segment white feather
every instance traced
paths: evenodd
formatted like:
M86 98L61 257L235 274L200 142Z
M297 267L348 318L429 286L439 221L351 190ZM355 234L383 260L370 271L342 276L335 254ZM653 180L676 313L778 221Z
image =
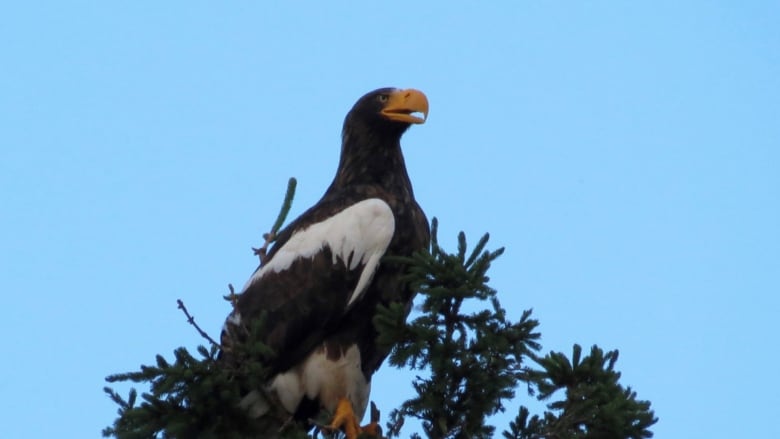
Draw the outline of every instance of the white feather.
M356 345L352 345L336 360L329 359L326 346L324 344L309 355L303 363L286 372L276 375L269 384L268 390L275 392L281 403L287 411L293 413L304 396L310 399L319 400L327 410L334 412L339 398L344 397L349 399L358 418L362 418L367 406L370 389L370 382L365 379L361 369L361 355ZM255 399L245 401L246 407L256 406L257 413L264 414L268 407L261 405Z
M289 268L293 262L301 258L312 258L326 246L331 250L334 264L341 260L352 271L360 265L364 265L357 284L348 301L347 307L361 296L371 279L394 234L395 220L392 211L387 203L380 199L373 198L358 202L324 221L314 224L293 234L290 238L276 253L272 259L252 276L244 287L244 291L270 271L279 272Z

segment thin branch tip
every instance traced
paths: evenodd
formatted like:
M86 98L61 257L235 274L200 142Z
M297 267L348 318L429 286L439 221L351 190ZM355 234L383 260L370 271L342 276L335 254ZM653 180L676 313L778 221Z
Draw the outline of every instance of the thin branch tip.
M190 314L186 307L181 299L177 299L178 308L182 310L186 317L188 323L195 327L195 328L202 337L209 341L212 345L222 349L222 346L218 343L203 330L199 326L195 321L194 317ZM231 290L232 293L232 287Z

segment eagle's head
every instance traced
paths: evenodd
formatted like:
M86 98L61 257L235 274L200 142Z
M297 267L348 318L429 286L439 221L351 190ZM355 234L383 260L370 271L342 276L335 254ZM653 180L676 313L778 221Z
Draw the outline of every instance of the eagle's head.
M412 124L423 124L428 116L428 99L420 90L410 89L382 88L368 93L358 100L347 115L344 124L345 131L349 129L356 129L381 135L400 138L404 131Z

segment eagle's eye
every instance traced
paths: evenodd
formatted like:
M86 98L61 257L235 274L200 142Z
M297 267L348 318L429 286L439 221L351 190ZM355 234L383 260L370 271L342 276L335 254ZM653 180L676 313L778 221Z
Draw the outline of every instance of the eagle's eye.
M384 104L385 103L388 101L389 97L387 94L379 94L377 98L379 102Z

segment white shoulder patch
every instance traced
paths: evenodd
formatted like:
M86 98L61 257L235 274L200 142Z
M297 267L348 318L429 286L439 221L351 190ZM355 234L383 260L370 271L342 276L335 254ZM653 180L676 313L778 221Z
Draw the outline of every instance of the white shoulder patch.
M285 270L297 259L313 257L326 246L332 251L334 265L340 259L351 270L356 269L359 265L364 264L358 283L347 302L349 307L364 291L371 279L394 234L395 222L392 211L387 203L377 198L371 198L357 203L321 222L312 225L293 234L290 238L276 253L270 262L255 273L244 287L243 291L270 271L277 272Z

